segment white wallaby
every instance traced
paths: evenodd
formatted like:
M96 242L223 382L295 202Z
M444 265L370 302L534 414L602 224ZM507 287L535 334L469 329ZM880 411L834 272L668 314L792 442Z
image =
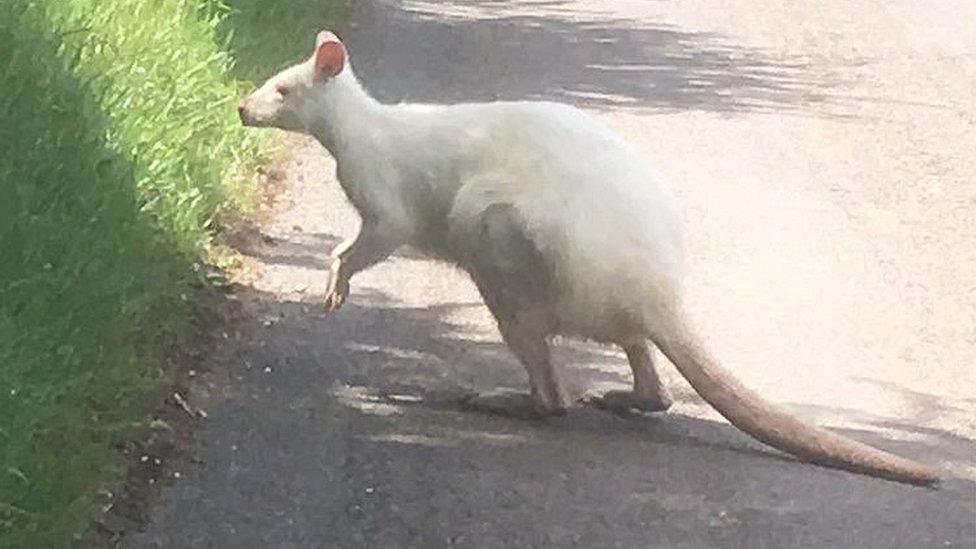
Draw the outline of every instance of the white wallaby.
M759 440L808 462L914 484L933 484L937 479L934 469L804 423L772 407L718 366L686 323L681 304L682 229L670 192L653 177L650 167L625 141L574 107L546 102L501 102L456 105L380 104L366 93L353 74L344 45L333 33L321 32L311 58L276 75L239 104L243 124L312 134L336 158L339 183L363 220L359 235L334 249L325 307L338 310L348 294L350 276L383 260L406 243L436 258L454 263L470 274L498 323L503 338L528 371L530 395L481 395L470 404L487 410L547 414L563 412L568 405L550 361L550 338L559 334L617 344L625 350L634 374L634 392L615 392L593 400L608 408L666 409L671 402L654 369L648 338L667 356L701 396L734 425Z

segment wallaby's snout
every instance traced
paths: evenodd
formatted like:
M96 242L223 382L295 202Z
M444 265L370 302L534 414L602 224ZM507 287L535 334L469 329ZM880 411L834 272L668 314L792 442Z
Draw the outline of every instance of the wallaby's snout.
M288 131L306 132L310 124L323 117L322 108L337 76L342 72L346 64L346 50L337 36L329 31L321 31L316 38L316 46L312 57L306 61L281 71L240 101L237 106L238 115L243 125L250 127L272 127Z
M237 105L237 112L242 124L248 127L272 127L290 131L302 131L303 125L299 119L300 104L296 101L287 101L281 91L282 86L273 79L239 101ZM281 75L277 75L276 79L281 79Z
M240 99L237 104L237 112L242 125L249 127L258 127L272 125L277 109L270 105L266 105L270 108L261 109L261 103L260 98L256 99L254 96L259 95L261 90L259 89ZM261 115L263 111L264 116Z
M265 108L262 116L262 110L260 107L260 100L254 100L253 97L257 92L252 93L252 94L240 99L237 105L237 109L238 115L243 126L248 127L255 127L276 126L275 120L278 116L277 109L273 108Z

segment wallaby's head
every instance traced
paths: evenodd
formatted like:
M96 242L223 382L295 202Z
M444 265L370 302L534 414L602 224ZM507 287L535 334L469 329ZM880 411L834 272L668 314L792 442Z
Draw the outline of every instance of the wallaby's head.
M275 127L286 131L306 132L308 122L320 108L321 102L329 95L329 90L346 67L347 59L345 47L336 35L328 31L318 33L314 54L308 60L284 70L271 78L239 103L238 110L242 122L245 126L262 127Z

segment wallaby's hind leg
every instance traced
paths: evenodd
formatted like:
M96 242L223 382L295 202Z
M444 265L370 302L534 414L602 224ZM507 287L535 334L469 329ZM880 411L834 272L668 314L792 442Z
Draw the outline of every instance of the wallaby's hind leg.
M499 392L482 394L465 401L467 406L481 411L523 418L529 418L560 414L566 411L567 401L558 380L551 359L550 348L547 335L539 328L542 323L532 312L516 314L513 318L499 320L499 327L505 341L527 371L531 393Z
M645 412L657 412L666 410L672 405L672 399L657 374L650 349L645 342L623 346L633 373L634 383L634 391L611 391L599 396L589 396L584 400L599 407L619 413L625 413L635 410Z
M466 402L469 406L486 411L520 417L560 414L566 410L567 402L554 371L550 353L548 307L553 297L554 287L548 265L527 234L518 212L511 205L495 203L471 218L456 220L454 244L461 263L471 275L490 310L496 319L503 339L528 372L530 394L498 393L477 396Z

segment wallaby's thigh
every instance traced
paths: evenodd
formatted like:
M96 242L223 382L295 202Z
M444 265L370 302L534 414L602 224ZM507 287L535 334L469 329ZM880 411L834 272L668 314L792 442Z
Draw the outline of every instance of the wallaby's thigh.
M556 293L551 266L533 242L516 208L507 204L493 204L472 218L462 220L453 227L452 245L458 262L472 277L489 308L499 322L510 320L516 315L533 312L533 317L549 309Z
M475 406L498 413L521 415L528 413L536 416L560 413L566 408L568 400L563 392L551 361L549 342L551 333L549 309L554 291L550 268L528 235L515 209L511 205L491 205L465 225L464 246L460 255L462 264L470 273L490 310L497 320L501 334L511 350L527 370L531 392L525 400L513 394L480 395L471 401Z

